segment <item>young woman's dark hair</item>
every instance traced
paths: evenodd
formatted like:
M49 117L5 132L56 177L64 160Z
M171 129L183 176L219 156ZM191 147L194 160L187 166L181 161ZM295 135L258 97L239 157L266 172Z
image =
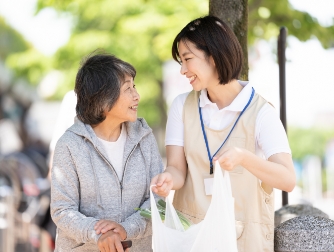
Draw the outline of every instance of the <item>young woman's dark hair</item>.
M84 59L78 72L76 77L75 88L74 90L77 96L77 101L76 110L77 116L84 124L96 125L105 120L105 112L111 109L119 97L120 93L120 88L127 75L135 78L136 74L136 71L132 65L119 59L113 55L105 53L96 52Z
M207 57L212 56L215 63L219 78L219 84L226 84L234 79L238 79L241 71L243 58L242 49L234 33L223 21L216 17L212 16L206 16L194 20L187 24L175 38L172 47L172 55L175 60L180 63L180 56L178 50L178 46L181 41L187 45L187 41L193 43L198 49L203 51Z

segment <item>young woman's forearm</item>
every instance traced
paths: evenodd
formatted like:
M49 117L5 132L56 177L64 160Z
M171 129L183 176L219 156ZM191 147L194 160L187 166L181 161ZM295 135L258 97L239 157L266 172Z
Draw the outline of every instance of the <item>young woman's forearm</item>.
M171 174L172 176L173 183L173 187L172 190L176 190L181 188L184 184L186 176L186 173L181 171L181 170L173 166L167 166L167 167L164 172L167 172Z
M166 146L167 167L164 172L168 172L172 177L173 185L172 190L176 190L181 188L184 184L186 178L187 170L187 164L184 153L184 149L183 146Z
M244 153L242 163L241 165L258 178L264 183L275 188L279 189L284 191L291 192L295 186L296 182L296 178L292 160L290 154L284 153L280 153L270 156L268 160L264 160L250 152L245 150Z

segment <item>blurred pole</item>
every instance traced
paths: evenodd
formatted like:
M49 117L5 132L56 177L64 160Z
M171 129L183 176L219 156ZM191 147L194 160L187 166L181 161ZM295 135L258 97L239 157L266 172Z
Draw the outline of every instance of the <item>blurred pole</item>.
M279 79L280 101L280 118L285 129L286 133L287 133L286 112L286 78L285 67L286 61L285 52L286 46L287 28L285 27L281 27L278 39L278 53L279 75ZM282 206L288 205L288 193L284 191L282 191Z

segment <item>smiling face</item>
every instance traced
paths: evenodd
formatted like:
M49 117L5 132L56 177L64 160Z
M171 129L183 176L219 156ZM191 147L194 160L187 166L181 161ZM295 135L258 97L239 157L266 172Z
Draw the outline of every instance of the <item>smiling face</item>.
M120 123L128 121L134 122L137 118L137 110L140 97L135 87L134 81L132 77L130 76L126 76L125 80L120 89L120 94L118 99L110 111L106 112L106 119L116 120L120 122Z
M212 85L217 85L219 82L218 75L213 58L211 57L206 57L205 53L197 48L194 44L188 41L180 41L178 47L178 51L180 56L181 64L181 71L180 69L181 74L186 76L189 80L195 91L199 91L208 87Z

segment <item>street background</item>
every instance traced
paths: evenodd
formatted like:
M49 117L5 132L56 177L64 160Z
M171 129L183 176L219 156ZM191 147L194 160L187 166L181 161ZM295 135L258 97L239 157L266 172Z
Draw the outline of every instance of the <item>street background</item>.
M6 229L8 238L14 230L22 230L18 239L25 250L28 242L31 249L49 251L52 247L52 230L50 222L42 215L47 211L49 186L47 175L51 139L56 139L71 124L75 105L73 92L74 78L81 59L97 48L102 48L133 64L137 70L136 85L142 98L139 108L139 115L145 118L153 129L162 155L164 156L164 131L169 106L177 95L192 90L188 80L179 74L180 66L171 59L171 43L178 31L192 19L208 14L208 0L167 1L98 1L72 1L12 0L0 0L0 183L0 245L3 240ZM279 116L280 107L279 94L279 74L277 60L277 36L281 26L289 26L286 53L286 88L288 136L297 175L297 186L289 196L289 204L310 204L326 213L334 221L334 80L333 76L334 56L334 2L330 0L297 0L283 1L274 8L276 0L249 0L249 44L248 48L249 62L249 79L253 84L256 91L273 104ZM15 191L15 183L9 183L3 168L15 164L20 175L17 183L23 183L21 190ZM14 226L17 221L10 222L6 221L17 209L21 215L20 226ZM275 211L282 206L281 192L276 190ZM6 196L18 193L13 199L16 210L6 208L12 199ZM30 169L28 164L27 157L33 159Z

